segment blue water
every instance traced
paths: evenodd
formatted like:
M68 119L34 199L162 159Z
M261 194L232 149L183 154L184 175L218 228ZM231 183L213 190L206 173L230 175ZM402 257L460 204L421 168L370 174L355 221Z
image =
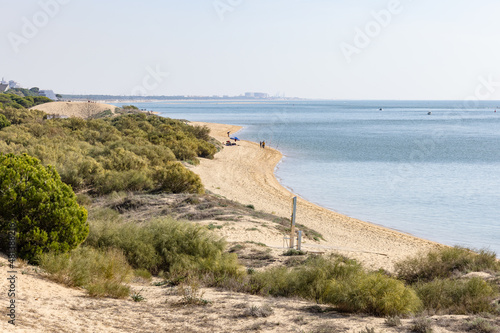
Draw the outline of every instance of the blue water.
M283 185L305 199L344 214L445 244L490 249L500 255L500 114L499 101L480 102L472 108L459 101L352 101L246 102L195 102L135 103L138 107L159 112L162 116L193 121L217 122L244 126L238 137L245 140L262 141L283 152L285 156L275 172Z

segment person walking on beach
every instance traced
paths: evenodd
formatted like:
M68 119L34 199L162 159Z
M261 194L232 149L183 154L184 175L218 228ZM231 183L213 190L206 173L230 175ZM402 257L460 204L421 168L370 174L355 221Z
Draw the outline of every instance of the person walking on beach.
M265 141L262 141L262 148L265 148Z
M228 138L230 135L230 131L227 132Z
M262 141L259 141L260 148L262 148Z

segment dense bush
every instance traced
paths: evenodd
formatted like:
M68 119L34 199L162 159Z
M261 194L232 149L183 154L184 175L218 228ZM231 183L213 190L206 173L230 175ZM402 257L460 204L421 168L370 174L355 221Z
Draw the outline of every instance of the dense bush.
M0 111L13 125L0 131L0 153L26 153L41 160L43 165L53 165L59 173L64 182L71 185L75 190L87 189L96 194L105 194L114 191L126 190L131 191L156 190L174 193L184 192L203 193L203 187L198 176L178 163L173 163L179 160L197 164L197 157L212 158L216 150L215 146L208 142L208 129L204 127L192 127L179 121L141 113L124 115L113 118L86 120L76 118L64 119L47 119L43 112L31 110L6 108Z
M69 253L62 254L48 253L43 254L40 258L40 266L48 273L50 278L55 281L73 287L82 287L88 290L90 296L106 296L118 298L123 298L128 296L130 292L129 287L123 284L129 281L132 273L132 269L128 264L126 259L120 251L113 249L109 249L101 251L87 247L81 247Z
M412 284L427 311L438 313L446 313L461 314L496 311L492 306L492 302L498 295L498 289L480 278L467 279L461 278L464 274L474 271L486 271L496 274L500 271L500 265L494 252L483 250L476 252L466 248L458 247L443 247L422 255L399 262L395 266L398 277Z
M2 109L6 107L11 107L16 109L29 108L43 103L52 102L52 100L44 96L35 96L35 93L31 94L34 96L20 96L24 94L15 94L16 90L9 90L9 93L0 94L0 105L3 105Z
M0 114L0 130L11 125L11 122L2 114Z
M409 283L414 283L420 281L431 281L437 278L447 278L459 273L467 273L473 271L500 271L500 265L494 252L483 250L476 252L466 248L460 247L445 247L428 252L427 254L417 256L400 262L395 265L397 276Z
M156 182L159 190L170 193L180 193L185 192L203 194L204 190L200 177L192 172L183 167L179 162L168 162L165 167L157 170L154 176Z
M250 291L258 294L289 297L296 296L334 305L343 311L362 312L378 315L391 315L412 313L418 311L421 307L421 303L413 290L407 287L400 281L377 272L368 273L356 262L340 256L333 256L326 258L317 256L309 258L302 264L294 268L280 267L275 267L262 272L257 272L251 275L248 285Z
M405 286L404 283L398 280L377 272L367 273L361 272L347 279L336 280L332 280L327 289L325 298L326 302L336 305L340 310L351 312L360 312L369 313L374 315L387 316L415 313L421 309L422 304L416 294L412 289Z
M0 249L7 253L7 234L11 225L15 224L17 245L17 255L21 258L34 262L41 253L51 251L58 253L69 251L84 241L88 233L87 211L77 204L76 197L70 187L62 182L57 172L51 167L46 168L35 158L25 155L20 156L0 154Z
M2 110L0 110L0 114L2 114L14 125L24 123L29 123L34 122L39 123L43 121L46 116L42 111L34 110L28 110L23 108L19 109L11 107L6 107ZM0 93L0 98L2 96Z
M97 248L116 248L122 250L130 264L137 269L146 269L155 275L161 271L165 272L170 279L178 281L190 277L202 278L208 275L212 277L212 283L217 284L217 281L227 276L237 277L242 273L235 254L224 253L225 244L223 240L215 238L213 234L203 227L186 222L181 222L170 219L161 219L139 224L128 222L121 222L119 217L111 211L102 210L97 212L92 218L90 232L85 244Z
M465 314L472 313L489 312L493 311L492 305L492 301L495 296L495 292L490 284L479 278L473 278L471 279L437 279L431 282L422 283L418 283L415 288L419 297L427 310L431 310L437 313L442 313Z

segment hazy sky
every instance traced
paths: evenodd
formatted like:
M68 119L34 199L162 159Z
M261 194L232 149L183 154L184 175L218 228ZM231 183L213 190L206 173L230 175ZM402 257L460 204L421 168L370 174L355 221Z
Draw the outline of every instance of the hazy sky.
M370 0L122 0L0 0L0 77L17 80L25 87L37 86L43 89L52 89L57 93L93 94L202 95L238 95L247 91L255 91L309 98L348 99L463 99L475 96L485 99L500 99L500 0L392 0L388 1Z

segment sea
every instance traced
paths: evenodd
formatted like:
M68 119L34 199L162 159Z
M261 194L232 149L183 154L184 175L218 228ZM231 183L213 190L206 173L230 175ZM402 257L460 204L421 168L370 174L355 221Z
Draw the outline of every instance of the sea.
M500 101L296 101L292 100L272 101L230 101L169 101L149 103L132 103L140 108L157 112L161 116L179 119L240 125L244 128L235 134L240 140L265 141L266 145L279 150L285 155L274 172L283 186L304 199L334 211L359 219L440 243L494 251L500 258Z

